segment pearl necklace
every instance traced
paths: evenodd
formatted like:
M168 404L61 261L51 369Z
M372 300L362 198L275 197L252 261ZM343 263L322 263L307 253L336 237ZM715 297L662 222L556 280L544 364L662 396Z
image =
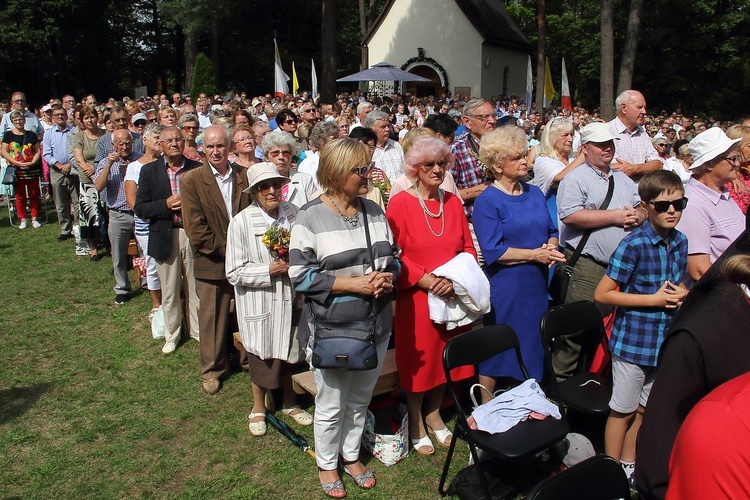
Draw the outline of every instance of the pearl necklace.
M436 213L431 212L427 207L423 198L416 185L412 186L412 187L415 192L420 205L423 211L424 217L429 230L436 238L440 238L444 233L445 228L444 205L444 196L442 188L438 190L438 196L440 204L438 212ZM441 218L441 228L438 235L432 228L428 216L436 219Z
M342 211L337 205L329 194L326 195L333 206L339 214L344 221L348 223L353 227L357 227L359 223L359 214L360 214L359 210L355 208L356 211L354 215L350 217L345 215Z
M522 195L523 191L522 187L519 187L519 192L517 193L513 190L509 190L502 185L498 180L494 180L493 185L494 185L503 192L511 196L517 196Z

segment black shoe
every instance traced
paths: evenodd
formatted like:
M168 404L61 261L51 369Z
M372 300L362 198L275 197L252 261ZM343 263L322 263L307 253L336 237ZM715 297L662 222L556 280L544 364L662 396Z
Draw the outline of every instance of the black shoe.
M67 240L73 238L73 235L71 234L61 234L57 237L57 241L62 242Z
M128 295L124 294L117 294L114 301L116 305L121 305L126 303L129 299Z
M102 259L103 257L103 255L97 253L97 254L92 255L91 254L90 259L92 262L96 262Z

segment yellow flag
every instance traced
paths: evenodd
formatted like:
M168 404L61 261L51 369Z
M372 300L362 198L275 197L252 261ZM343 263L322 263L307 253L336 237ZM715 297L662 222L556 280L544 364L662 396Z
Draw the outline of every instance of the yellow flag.
M545 58L545 68L544 89L543 94L544 92L543 107L546 108L551 104L553 99L555 95L555 91L552 80L548 58Z
M296 73L294 62L292 64L292 91L293 95L296 95L298 91L299 87L299 85Z

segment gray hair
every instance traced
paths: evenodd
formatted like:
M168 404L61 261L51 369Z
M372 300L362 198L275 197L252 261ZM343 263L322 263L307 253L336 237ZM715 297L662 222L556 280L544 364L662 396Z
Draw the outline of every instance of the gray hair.
M615 104L616 108L618 111L623 104L627 104L630 100L634 98L634 93L637 91L631 90L626 90L619 94L616 99Z
M340 132L339 126L332 121L324 121L316 124L311 130L309 138L313 145L320 149L327 142L330 135L338 136Z
M10 118L11 120L16 117L20 116L25 118L25 114L23 111L19 110L13 110L10 114Z
M143 138L149 138L157 134L161 134L165 127L163 125L154 122L147 125L143 133Z
M282 149L285 147L294 154L295 150L295 141L292 135L287 132L277 129L265 135L262 140L261 146L261 150L264 156L266 156L273 149L277 147Z
M191 121L194 122L199 123L199 120L196 114L188 113L180 117L177 123L180 128L186 123Z
M389 119L389 115L383 111L375 110L367 114L363 125L367 128L372 128L376 121L382 120L387 122Z
M367 101L364 101L359 103L356 109L356 113L358 114L362 113L365 109L369 107L372 108L374 107L373 104Z
M473 98L468 101L464 106L463 111L463 116L472 116L475 109L484 104L490 102L483 98Z

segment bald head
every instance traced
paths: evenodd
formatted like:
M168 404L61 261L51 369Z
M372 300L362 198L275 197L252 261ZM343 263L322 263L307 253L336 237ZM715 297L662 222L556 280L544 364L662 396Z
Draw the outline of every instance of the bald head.
M215 169L224 175L228 167L228 156L230 140L228 129L222 126L217 125L213 125L206 128L203 135L203 147L206 158Z
M130 133L127 129L117 129L112 134L112 144L116 153L117 153L121 160L128 160L132 153L132 137Z

